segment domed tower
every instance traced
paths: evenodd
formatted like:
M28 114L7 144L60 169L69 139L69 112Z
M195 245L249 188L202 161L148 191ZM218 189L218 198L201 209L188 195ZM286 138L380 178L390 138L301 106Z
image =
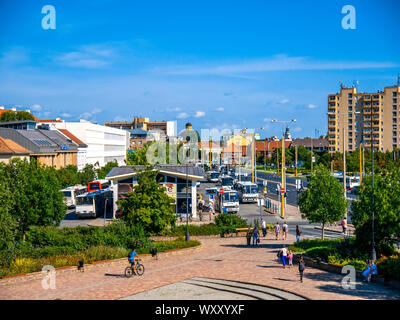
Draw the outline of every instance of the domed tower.
M190 122L186 123L186 127L185 125L186 130L192 130L192 124Z
M290 127L286 127L285 136L285 140L290 141L292 141L291 134L289 128Z

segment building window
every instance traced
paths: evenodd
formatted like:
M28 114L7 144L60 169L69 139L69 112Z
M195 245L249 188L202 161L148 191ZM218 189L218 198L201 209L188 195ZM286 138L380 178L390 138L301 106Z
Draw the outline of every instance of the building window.
M397 106L395 105L393 105L393 110L397 110Z
M393 92L393 97L397 97L397 92Z

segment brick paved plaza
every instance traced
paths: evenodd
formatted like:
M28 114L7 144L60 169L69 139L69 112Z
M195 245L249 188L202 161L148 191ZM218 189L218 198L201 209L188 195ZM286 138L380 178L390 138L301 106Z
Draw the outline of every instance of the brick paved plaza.
M194 250L186 250L175 254L161 255L158 260L147 258L143 261L146 268L145 274L141 277L135 276L128 279L123 276L127 262L121 260L111 263L103 263L95 265L83 272L58 272L56 280L56 289L43 290L41 279L32 280L11 278L0 280L0 299L119 299L152 289L198 277L238 281L251 283L283 289L310 299L396 299L400 299L400 292L378 284L365 284L357 281L356 290L346 290L341 287L341 275L329 273L321 270L306 268L304 283L300 283L296 264L292 269L284 269L276 260L276 252L283 245L281 240L276 241L271 233L261 240L261 244L257 247L247 247L245 243L246 239L242 237L224 238L206 238L201 240L202 246ZM294 241L293 236L289 236L289 241Z

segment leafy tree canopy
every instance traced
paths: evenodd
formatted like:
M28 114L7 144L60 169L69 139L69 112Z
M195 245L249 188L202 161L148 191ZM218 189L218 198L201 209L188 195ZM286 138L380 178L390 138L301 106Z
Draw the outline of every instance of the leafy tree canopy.
M318 223L322 223L322 238L324 238L324 227L326 223L332 223L341 219L345 216L348 206L348 202L343 196L343 186L330 173L328 169L321 165L318 165L315 170L315 174L311 178L307 189L300 194L299 201L299 206L303 216L312 222Z

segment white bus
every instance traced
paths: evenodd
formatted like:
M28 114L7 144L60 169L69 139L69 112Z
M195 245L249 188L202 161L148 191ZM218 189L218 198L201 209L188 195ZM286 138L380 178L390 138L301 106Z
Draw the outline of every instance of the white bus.
M219 176L219 178L218 179L221 186L222 187L228 187L233 188L234 184L234 178L228 175L224 175L226 174Z
M354 187L359 187L360 185L360 177L358 176L346 176L346 189L350 191L353 190ZM342 184L343 184L343 175L334 175L335 178Z
M239 201L242 203L253 203L257 202L258 196L258 185L254 183L247 181L243 182L238 182L237 185L236 189L238 192L239 197Z
M221 213L225 212L228 213L238 213L239 211L239 197L237 192L233 190L230 189L230 187L223 187L224 191L225 192L221 193L218 192L216 196L215 197L215 210Z
M100 216L104 216L105 213L112 210L113 203L112 196L113 198L113 193L111 189L103 189L98 191L88 192L77 196L76 205L75 211L78 218L95 218ZM104 207L107 206L107 209Z
M87 192L87 187L80 185L75 185L77 186L72 186L62 189L61 191L64 195L64 202L67 206L68 208L75 207L76 205L76 197Z

